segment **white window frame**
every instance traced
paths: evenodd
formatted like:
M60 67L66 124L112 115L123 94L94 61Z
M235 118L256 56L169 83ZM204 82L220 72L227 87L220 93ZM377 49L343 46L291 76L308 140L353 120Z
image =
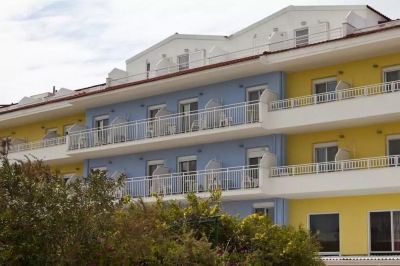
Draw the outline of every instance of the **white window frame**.
M54 132L56 135L58 131L58 128L57 127L53 127L51 128L46 128L46 135L52 132Z
M383 254L381 253L389 254L391 253L395 254L400 253L400 251L393 251L394 247L394 239L393 220L393 212L400 212L400 209L391 209L389 210L386 209L382 210L376 210L368 211L368 218L367 216L368 222L368 255L379 254ZM370 220L370 214L376 212L390 212L391 218L391 237L392 251L371 251L371 230L370 225L371 227Z
M150 118L150 111L158 109L161 109L166 107L166 104L158 104L156 105L152 105L148 106L147 111L147 117Z
M189 60L190 62L189 54L190 53L186 52L185 53L177 55L177 63L178 71L182 71L188 69L189 69ZM187 57L187 67L182 69L181 67L182 67L180 62L179 62L181 57L183 57L183 56Z
M181 172L180 165L181 162L190 161L196 160L196 165L197 163L197 156L195 155L190 155L188 156L183 156L177 157L177 172Z
M295 47L301 47L306 46L310 44L310 28L307 26L305 27L294 29L294 33ZM297 43L297 39L303 36L307 36L307 42L306 44L298 45ZM304 35L297 37L296 32L299 31L306 30L307 28L308 34L306 35Z
M312 81L313 90L313 94L316 94L316 85L330 82L335 81L338 83L337 77L328 77L326 78L316 79ZM335 90L336 92L336 87Z
M92 171L97 171L95 170L104 171L108 171L107 167L105 166L101 166L97 167L93 167L89 169Z
M383 82L387 82L386 79L386 72L399 71L400 71L400 65L396 65L396 66L387 67L382 69L383 81Z
M339 147L338 142L328 142L324 143L317 143L313 145L313 161L316 162L316 149L319 148L327 148L337 146L339 151Z
M311 232L310 223L310 219L312 215L323 215L338 214L339 220L339 251L337 252L319 252L320 255L340 255L342 250L342 242L341 223L341 216L339 211L334 211L332 212L324 212L308 213L307 222L307 227L310 232Z
M179 106L183 104L188 104L196 102L200 102L199 101L197 97L193 98L190 98L182 100L180 100L178 104L179 104Z
M246 159L248 165L249 163L250 158L261 157L268 151L268 146L263 146L265 147L260 147L248 148L246 152L246 154L247 158Z
M157 165L165 165L165 160L149 160L148 162L147 160L146 167L146 176L150 176L149 169L150 166Z
M108 119L108 120L110 119L109 115L99 115L101 116L97 116L93 118L93 123L94 123L93 127L95 127L97 121L105 120Z
M252 92L257 91L264 90L264 91L268 89L268 84L264 84L262 85L253 86L249 87L246 87L246 101L249 101L249 93Z
M392 140L400 140L400 134L396 134L394 135L388 135L386 138L386 155L389 155L389 141Z
M255 209L263 209L265 210L270 208L274 208L274 218L275 220L275 215L276 209L275 211L275 206L274 202L260 202L256 203L253 203L253 213L255 213ZM266 215L265 212L264 210L264 215ZM274 220L273 222L275 222Z

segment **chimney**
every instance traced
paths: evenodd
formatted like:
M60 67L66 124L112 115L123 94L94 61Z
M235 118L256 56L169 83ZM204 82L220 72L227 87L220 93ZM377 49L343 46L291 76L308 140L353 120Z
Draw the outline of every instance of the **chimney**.
M55 94L56 92L56 88L57 87L53 86L52 93Z

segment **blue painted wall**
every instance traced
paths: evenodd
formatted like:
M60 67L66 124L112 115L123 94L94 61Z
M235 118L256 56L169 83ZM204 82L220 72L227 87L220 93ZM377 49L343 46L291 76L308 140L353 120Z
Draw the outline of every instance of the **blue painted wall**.
M89 169L97 167L107 167L109 173L111 174L116 171L121 171L125 173L130 177L141 177L146 175L146 169L147 161L154 160L164 160L167 167L173 172L177 172L177 157L195 155L197 156L197 166L198 170L203 170L205 166L210 160L215 159L222 162L222 168L229 167L242 166L247 164L246 159L247 149L267 146L271 152L277 155L278 165L285 163L281 159L285 157L282 153L284 144L284 136L280 135L270 135L261 137L238 140L207 144L193 146L180 148L163 150L134 154L111 157L86 160L85 165L85 173L88 174Z
M274 223L278 224L287 225L288 221L288 200L280 198L275 198L273 199L262 199L252 200L236 201L232 201L222 202L222 209L228 213L232 215L236 215L242 218L247 216L253 213L254 203L258 203L273 202L274 204Z
M93 118L100 115L108 114L110 118L110 122L116 117L121 117L130 121L143 119L147 118L147 110L148 106L162 104L166 104L168 110L174 113L178 113L178 101L191 98L198 98L199 102L199 109L203 109L208 101L213 98L222 100L223 105L238 103L246 101L246 89L249 87L268 84L269 88L277 93L280 98L284 95L284 74L281 72L274 72L265 74L243 78L215 84L188 89L181 91L166 94L158 95L142 99L115 104L87 110L86 115L87 127L93 127Z

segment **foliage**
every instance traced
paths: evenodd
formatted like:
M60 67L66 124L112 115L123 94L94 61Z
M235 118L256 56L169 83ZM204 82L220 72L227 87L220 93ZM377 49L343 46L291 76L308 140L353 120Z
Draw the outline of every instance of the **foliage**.
M23 265L207 265L322 265L317 257L318 245L305 229L273 225L266 216L252 215L242 219L222 213L220 205L221 191L213 192L210 197L202 199L192 194L187 195L185 203L174 201L164 201L156 196L154 204L145 203L140 199L135 201L127 197L120 199L116 197L124 179L114 180L108 179L104 172L94 172L87 179L65 182L61 176L39 161L20 162L12 164L4 159L0 168L0 264Z

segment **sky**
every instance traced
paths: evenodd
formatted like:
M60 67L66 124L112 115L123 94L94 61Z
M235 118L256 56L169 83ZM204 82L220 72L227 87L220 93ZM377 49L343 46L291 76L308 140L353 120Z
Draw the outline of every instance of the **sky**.
M0 105L18 102L22 97L51 91L53 86L60 88L77 89L105 82L106 74L116 67L125 69L125 60L174 33L193 34L208 34L229 35L289 5L310 5L367 4L393 19L400 18L400 0L363 0L304 0L300 1L244 0L141 0L16 0L0 2Z

